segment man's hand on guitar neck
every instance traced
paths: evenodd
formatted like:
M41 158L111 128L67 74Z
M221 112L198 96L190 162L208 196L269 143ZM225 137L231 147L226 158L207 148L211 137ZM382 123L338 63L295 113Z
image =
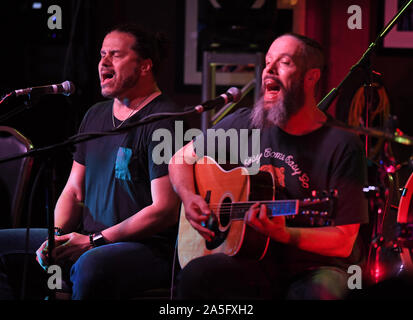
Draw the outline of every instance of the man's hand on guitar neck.
M254 203L250 208L245 215L245 222L259 232L271 238L276 241L284 243L289 243L291 237L286 226L285 220L285 216L277 216L270 219L267 214L267 208L265 204Z
M352 224L335 226L315 227L311 228L287 227L283 216L277 216L269 219L267 215L267 209L266 205L260 205L257 203L250 207L245 216L246 223L260 232L268 236L275 241L295 246L302 250L326 256L347 257L350 255L359 230L359 224Z

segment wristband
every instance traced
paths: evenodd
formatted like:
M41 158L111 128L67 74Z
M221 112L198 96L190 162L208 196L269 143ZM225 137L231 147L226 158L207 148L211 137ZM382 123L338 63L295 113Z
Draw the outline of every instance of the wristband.
M101 233L102 232L96 232L98 233L90 234L89 235L89 240L92 247L98 247L106 244L106 240L105 239Z

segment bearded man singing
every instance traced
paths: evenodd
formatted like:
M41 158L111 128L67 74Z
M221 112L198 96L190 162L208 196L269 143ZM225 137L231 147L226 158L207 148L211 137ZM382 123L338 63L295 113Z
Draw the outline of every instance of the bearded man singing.
M265 256L258 259L223 253L206 254L191 260L180 273L177 289L178 297L184 299L344 299L348 291L348 269L350 265L363 263L363 254L359 234L360 225L368 222L367 204L362 191L366 177L365 155L360 139L354 134L326 125L327 119L334 120L317 107L315 95L324 65L322 48L316 41L300 35L286 34L274 40L266 55L266 64L262 74L262 96L253 108L242 108L222 120L215 128L232 129L260 129L260 147L258 153L251 156L259 160L260 169L271 173L279 197L287 199L305 199L311 197L313 191L337 190L337 198L333 224L327 225L312 225L305 219L287 219L283 216L268 218L268 205L257 202L246 208L244 219L247 226L270 239ZM210 227L210 217L220 209L212 208L203 197L197 193L192 164L201 156L197 150L197 142L203 139L199 137L174 154L169 166L169 173L174 188L183 201L187 222L205 239L205 243L214 243L220 231ZM247 163L241 156L240 165Z

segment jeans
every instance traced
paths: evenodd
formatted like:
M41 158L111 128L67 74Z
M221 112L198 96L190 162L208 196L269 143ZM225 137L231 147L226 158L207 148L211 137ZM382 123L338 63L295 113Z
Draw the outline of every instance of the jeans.
M162 245L134 242L119 242L94 248L85 252L67 271L63 268L63 279L68 279L72 289L72 299L129 299L149 289L169 286L171 279L172 250L167 249ZM0 300L20 298L25 256L25 249L26 229L6 229L0 231ZM47 281L50 275L41 268L35 259L35 252L47 238L47 229L31 229L27 269L26 294L24 299L42 299L48 295Z
M192 260L179 274L176 295L178 299L221 299L226 300L239 299L288 299L295 300L344 299L348 291L347 282L348 276L346 272L334 267L322 267L307 271L299 275L292 276L280 272L275 264L267 261L257 261L227 256L223 254L214 254Z

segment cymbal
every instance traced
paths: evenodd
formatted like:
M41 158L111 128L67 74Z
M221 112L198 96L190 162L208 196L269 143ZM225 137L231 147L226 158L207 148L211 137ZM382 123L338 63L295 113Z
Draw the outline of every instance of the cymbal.
M325 124L329 126L334 127L340 128L357 134L361 134L378 138L383 138L400 144L407 145L413 145L413 137L398 133L394 134L381 130L373 128L368 128L363 126L357 127L350 126L342 122L335 119L328 119Z

